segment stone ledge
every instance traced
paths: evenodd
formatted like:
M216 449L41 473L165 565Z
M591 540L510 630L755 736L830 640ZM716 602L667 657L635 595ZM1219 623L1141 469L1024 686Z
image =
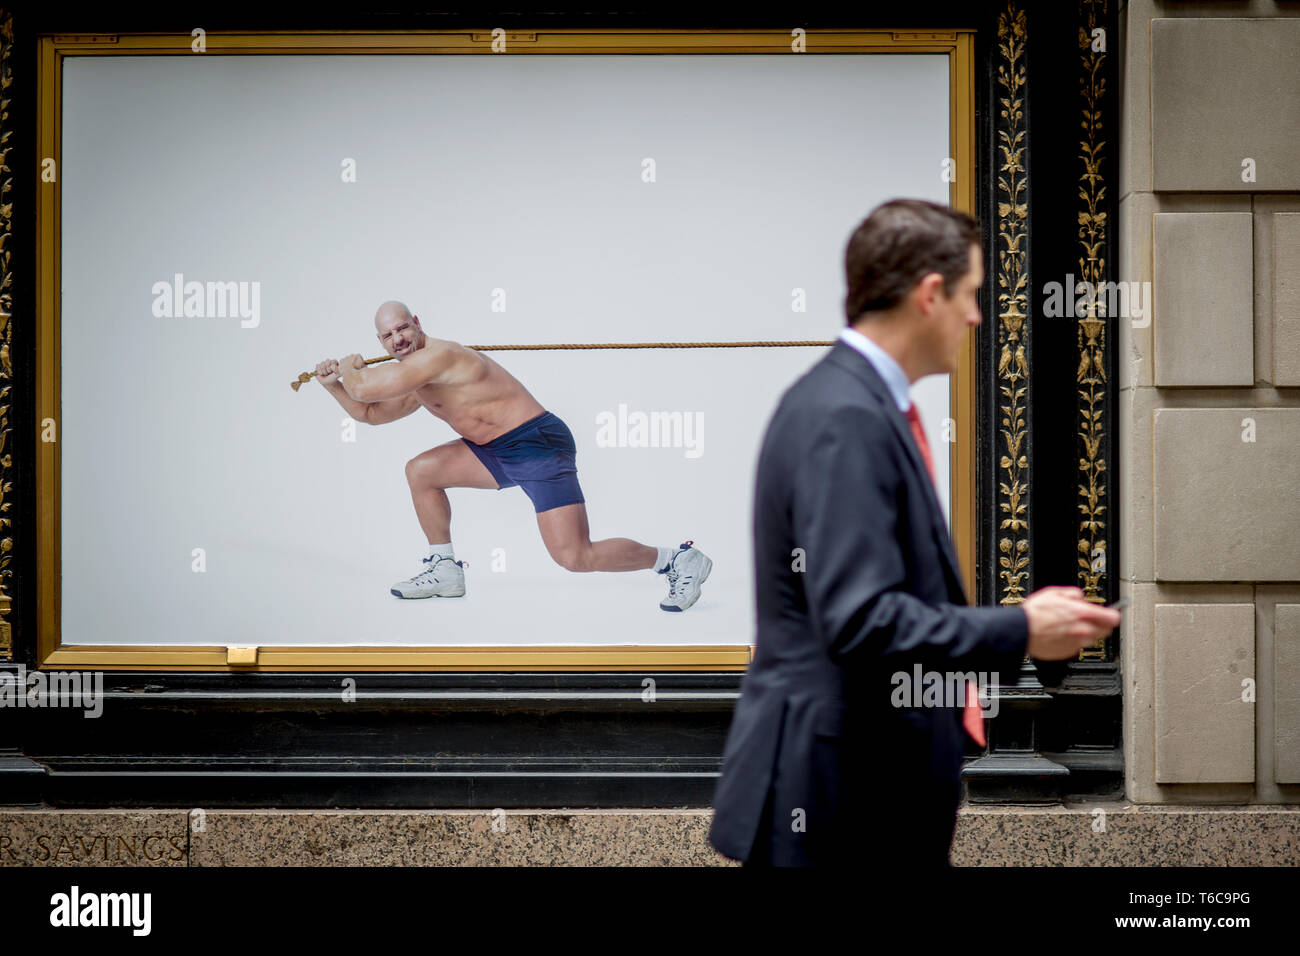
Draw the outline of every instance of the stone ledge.
M206 810L199 819L183 809L113 810L33 810L0 808L0 865L195 866L285 865L652 866L734 865L707 845L710 810L445 810ZM1300 866L1300 806L1207 807L1099 804L1086 806L964 808L959 816L951 860L957 866Z
M1098 803L1093 805L1033 808L1021 807L969 808L960 812L950 861L958 866L1300 866L1300 807L1275 805L1239 807L1161 806Z

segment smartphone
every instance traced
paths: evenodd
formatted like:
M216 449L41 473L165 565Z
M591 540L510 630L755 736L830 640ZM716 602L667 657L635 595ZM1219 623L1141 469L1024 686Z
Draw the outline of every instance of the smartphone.
M1127 598L1122 598L1110 604L1107 604L1106 607L1111 609L1122 610L1130 604L1130 600Z

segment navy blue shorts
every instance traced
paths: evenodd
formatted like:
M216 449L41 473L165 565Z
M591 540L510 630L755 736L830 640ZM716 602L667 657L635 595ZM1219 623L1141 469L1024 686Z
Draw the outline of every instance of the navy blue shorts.
M482 445L461 438L487 468L502 490L519 485L533 502L537 513L571 504L585 502L576 474L576 446L571 432L564 422L548 410Z

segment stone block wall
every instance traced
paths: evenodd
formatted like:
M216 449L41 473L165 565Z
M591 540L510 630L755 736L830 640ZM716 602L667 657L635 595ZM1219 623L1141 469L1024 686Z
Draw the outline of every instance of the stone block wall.
M1171 3L1131 0L1121 8L1122 90L1118 278L1131 289L1150 282L1152 308L1147 316L1118 315L1121 594L1131 599L1123 631L1124 727L1127 798L1140 803L1300 803L1300 9L1294 3Z

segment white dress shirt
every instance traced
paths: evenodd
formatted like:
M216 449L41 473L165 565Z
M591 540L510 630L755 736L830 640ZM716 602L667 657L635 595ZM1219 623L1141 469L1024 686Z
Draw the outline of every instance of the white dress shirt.
M905 373L895 360L884 350L866 336L849 326L845 326L840 332L839 339L865 356L886 384L900 412L906 414L912 403L909 390L909 383Z

